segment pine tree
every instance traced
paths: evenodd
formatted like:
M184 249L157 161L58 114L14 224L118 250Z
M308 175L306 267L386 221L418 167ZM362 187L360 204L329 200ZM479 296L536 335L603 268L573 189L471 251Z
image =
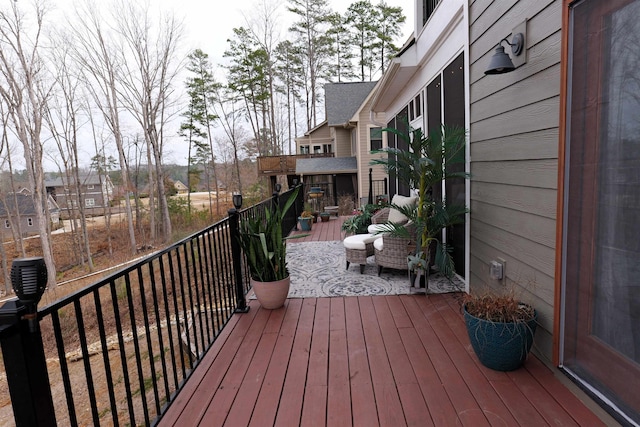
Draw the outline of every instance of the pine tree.
M347 10L345 20L351 29L352 35L358 54L358 65L360 69L360 78L362 81L371 80L374 68L374 47L376 43L376 25L379 21L379 14L369 0L361 0L351 4Z
M270 98L270 83L267 71L270 65L266 51L261 48L254 48L255 42L246 28L234 28L234 38L228 40L229 48L223 55L230 59L231 63L227 68L227 78L229 89L241 95L245 105L247 117L251 125L255 138L259 143L259 156L273 151L269 121L269 107L268 102Z
M284 95L286 100L288 135L288 153L293 154L292 142L297 134L296 107L297 103L301 100L300 91L304 89L304 82L302 78L304 66L299 52L291 41L287 40L278 44L275 54L276 60L276 74L280 83L276 85L276 91Z
M210 160L205 163L210 163L216 192L218 194L218 183L213 144L213 139L211 129L214 122L218 117L214 113L214 105L217 89L220 85L215 79L206 53L198 48L188 55L189 62L186 69L193 74L188 78L186 83L189 100L188 109L183 114L186 120L181 124L180 135L186 138L189 144L188 149L188 155L189 173L187 186L191 189L190 179L193 172L191 168L192 159L191 150L194 145L202 150L202 146L206 144L208 148L203 151L211 156ZM211 182L208 178L206 182L209 195L209 212L212 219L212 211ZM216 195L216 212L220 215L219 200ZM190 196L188 196L189 206L190 210ZM207 170L207 179L209 174Z
M353 63L355 56L353 52L354 40L353 35L348 29L346 18L338 13L329 15L328 20L331 26L327 34L332 38L334 53L334 62L332 65L332 73L338 82L349 81L355 78Z
M320 95L320 84L330 78L331 60L333 53L332 39L327 33L329 26L328 17L332 14L325 0L289 0L288 10L296 15L298 19L289 30L296 36L295 43L299 46L305 60L305 66L308 82L306 103L307 107L307 123L309 130L317 125L317 111L319 107Z
M378 12L379 21L376 26L376 33L377 41L374 46L380 66L380 70L383 74L388 67L388 63L399 50L393 43L394 39L400 35L400 30L401 26L406 20L401 7L396 7L388 6L383 0L375 6Z

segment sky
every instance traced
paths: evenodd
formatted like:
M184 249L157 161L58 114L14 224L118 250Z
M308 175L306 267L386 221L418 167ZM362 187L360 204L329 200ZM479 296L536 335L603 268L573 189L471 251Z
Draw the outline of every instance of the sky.
M213 62L222 61L222 55L227 46L227 40L232 34L232 28L246 25L247 18L255 14L256 5L260 4L260 0L220 0L204 2L200 0L156 0L161 7L174 10L177 16L184 16L188 43L192 44L193 48L199 47L209 55ZM398 6L402 8L407 20L403 26L403 36L398 44L402 45L412 31L411 24L414 14L414 0L385 0L389 6ZM294 19L292 14L286 10L287 1L280 1L280 11L278 18L282 22L281 37L285 37L288 28ZM356 1L342 0L329 0L329 6L333 11L344 13L350 4ZM377 4L379 0L372 0L372 4Z
M227 40L232 36L234 27L247 26L248 19L257 15L256 10L263 1L273 5L273 0L217 0L213 1L191 0L148 0L152 10L172 11L178 19L184 20L184 37L181 50L185 55L198 47L208 54L217 79L223 80L225 72L219 67L225 60L222 55L228 46ZM170 140L165 146L165 163L187 164L186 146L171 129L165 133L165 137L171 135ZM385 0L387 5L401 7L407 19L402 28L402 36L395 42L398 46L402 45L411 34L414 12L414 0ZM287 37L287 30L296 17L286 9L287 1L280 1L280 8L277 16L279 41ZM342 13L356 0L328 0L329 7L334 11ZM51 0L56 6L56 10L63 13L72 11L74 2L83 0ZM57 170L51 159L45 159L45 170ZM88 166L93 150L88 147L84 164ZM381 0L372 0L373 5Z
M174 10L177 16L184 16L186 42L191 46L190 50L199 48L209 55L212 64L220 64L224 62L223 54L227 47L227 39L231 37L233 28L247 25L247 19L256 14L254 9L260 4L260 0L219 0L207 2L200 0L160 0L160 6ZM402 28L402 35L395 44L401 47L413 31L414 11L414 0L386 0L386 5L401 7L407 19ZM294 20L294 15L286 10L287 1L281 1L278 19L281 23L280 34L281 38L286 37L287 30ZM335 0L329 0L329 6L333 11L343 13L347 10L348 6L355 1ZM179 151L174 151L168 155L173 157L176 163L185 164L186 155L182 155ZM223 71L219 70L216 77L222 77ZM372 0L372 4L377 4L380 0Z

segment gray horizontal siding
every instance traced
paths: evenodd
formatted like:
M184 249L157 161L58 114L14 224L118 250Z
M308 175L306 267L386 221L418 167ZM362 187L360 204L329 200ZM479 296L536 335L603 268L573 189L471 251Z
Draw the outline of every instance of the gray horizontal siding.
M471 207L472 212L476 218L492 218L492 225L514 235L520 236L550 248L555 248L555 220L530 213L525 213L498 206L483 203L479 201L473 201Z
M477 239L492 247L510 254L514 257L518 258L521 262L542 273L549 276L554 276L555 260L555 249L527 239L517 234L510 233L492 225L472 218L472 237Z
M557 159L546 159L542 160L518 161L482 162L474 163L473 180L482 182L532 187L543 188L550 188L555 189L557 186Z
M484 141L476 141L471 147L471 157L474 162L519 160L538 159L556 159L558 155L558 132L557 128L550 128L524 134L494 138Z
M472 122L470 131L473 135L473 141L480 141L487 140L493 138L532 132L542 129L557 128L559 121L559 104L558 96L550 99L546 99L524 107L514 110L507 111L506 113L476 122Z
M500 184L484 183L471 181L471 201L478 201L504 207L525 213L531 213L548 218L555 219L556 213L556 191L551 189L543 189L531 187L525 188L517 186ZM472 168L476 166L472 164Z
M482 120L498 115L506 113L512 110L524 107L531 104L532 100L538 100L551 99L559 95L559 86L549 85L545 82L552 81L559 81L560 77L560 65L557 64L553 66L533 75L528 79L519 81L511 85L506 87L499 92L478 100L473 105L471 109L471 114L476 122ZM510 102L496 102L496 99L508 100Z
M552 358L552 344L556 243L556 207L557 203L559 100L560 84L561 0L515 0L497 1L477 0L470 5L470 113L471 195L470 290L474 292L486 289L507 290L535 307L539 313L540 328L536 338L536 352L547 360ZM498 42L528 18L526 47L527 63L510 74L485 76L484 71ZM489 263L499 257L506 261L506 279L500 282L489 279Z

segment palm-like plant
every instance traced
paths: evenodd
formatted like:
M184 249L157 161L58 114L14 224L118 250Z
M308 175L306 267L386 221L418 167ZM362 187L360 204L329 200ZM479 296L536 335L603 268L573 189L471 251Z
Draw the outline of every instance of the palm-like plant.
M468 210L466 206L447 203L443 200L434 200L432 193L433 189L447 179L460 178L466 179L470 176L465 172L457 171L450 166L465 162L466 133L464 129L444 126L425 135L421 129L411 129L408 135L396 129L390 128L385 129L407 142L408 150L402 150L390 147L378 151L387 153L388 156L372 160L371 164L383 165L386 171L392 179L396 178L417 193L418 201L414 207L391 206L406 215L414 224L416 232L416 253L408 258L409 268L413 271L427 271L431 245L435 243L435 263L443 275L450 278L456 272L449 248L441 239L442 230L455 224L462 223ZM384 226L384 232L389 232L396 236L411 237L406 227L397 224L389 223Z
M277 204L273 211L266 209L264 218L257 216L243 219L240 224L240 246L245 254L251 278L261 282L269 282L281 280L289 276L286 261L286 239L302 237L307 235L298 235L289 237L283 236L282 223L285 216L296 200L299 188L297 188L291 195L281 210Z

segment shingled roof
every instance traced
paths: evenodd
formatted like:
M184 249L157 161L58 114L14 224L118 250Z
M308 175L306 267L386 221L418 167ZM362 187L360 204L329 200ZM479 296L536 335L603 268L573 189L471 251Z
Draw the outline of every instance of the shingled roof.
M100 177L92 171L88 173L80 173L79 178L81 185L100 185ZM45 187L65 187L69 185L69 182L66 176L60 176L53 179L45 180ZM75 176L71 176L71 183L75 182Z
M16 201L19 208L18 210L21 215L35 215L36 213L35 207L32 196L19 193L14 194L10 194L5 196L4 200L0 199L0 217L4 217L9 216L9 212L14 215L16 211Z
M370 82L330 83L325 85L325 104L327 121L329 126L340 126L349 122L378 82L374 81Z

